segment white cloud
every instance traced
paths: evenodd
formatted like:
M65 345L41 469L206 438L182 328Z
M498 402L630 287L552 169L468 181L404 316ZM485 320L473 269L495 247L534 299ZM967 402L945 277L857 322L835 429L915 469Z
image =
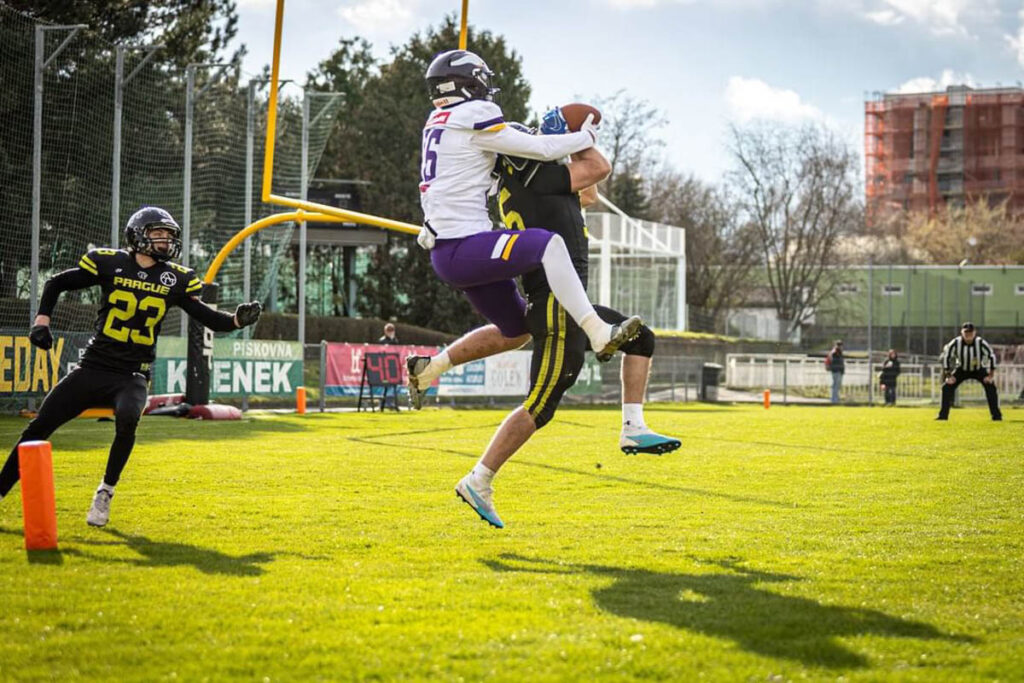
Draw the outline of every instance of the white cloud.
M1005 35L1004 37L1010 48L1015 54L1018 64L1024 67L1024 8L1019 13L1019 27L1016 35Z
M892 26L902 24L905 18L904 15L898 13L891 9L883 9L875 11L870 11L864 14L866 18L875 23L885 26Z
M403 32L413 24L415 13L416 3L400 0L363 0L357 3L337 8L337 14L356 29L365 34L391 34Z
M904 82L893 91L897 93L922 93L944 91L949 85L967 85L973 87L978 84L971 75L966 73L959 74L950 69L944 69L938 79L927 76L914 78Z
M973 35L969 26L976 27L985 24L990 24L998 18L1000 13L994 0L867 0L861 7L861 14L870 21L885 26L897 25L909 20L925 27L933 34L939 36L947 36L956 35L966 37Z
M758 79L734 76L729 79L725 92L726 103L732 118L739 123L745 123L754 119L769 119L792 123L808 120L824 120L825 116L821 110L810 104L803 102L799 94L792 90L773 87Z

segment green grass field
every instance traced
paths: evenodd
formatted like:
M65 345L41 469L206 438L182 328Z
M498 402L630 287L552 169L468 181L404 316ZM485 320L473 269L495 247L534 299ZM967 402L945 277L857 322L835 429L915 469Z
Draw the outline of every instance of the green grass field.
M1024 679L1024 410L1007 409L1004 423L991 423L983 407L955 410L949 423L933 423L933 409L649 406L650 426L683 438L683 449L667 456L625 456L617 451L618 410L563 410L496 479L496 504L508 528L492 530L453 495L453 486L480 454L504 411L427 410L417 414L262 416L235 423L201 423L148 417L114 502L110 527L90 529L83 519L104 466L112 424L79 421L54 436L61 552L28 555L22 548L20 494L0 500L0 679L56 678L173 679L482 679L533 681L574 679L775 680L795 679L896 680ZM0 440L12 444L25 421L2 418Z

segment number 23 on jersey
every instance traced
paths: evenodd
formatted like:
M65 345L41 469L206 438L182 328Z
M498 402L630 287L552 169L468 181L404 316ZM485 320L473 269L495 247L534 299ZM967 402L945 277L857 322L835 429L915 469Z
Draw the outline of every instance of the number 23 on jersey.
M163 319L166 312L166 304L163 298L149 296L139 299L132 293L124 290L113 290L107 299L111 305L102 331L107 336L117 341L134 343L149 346L155 343L154 327ZM148 314L144 320L141 328L137 329L127 326L140 311Z

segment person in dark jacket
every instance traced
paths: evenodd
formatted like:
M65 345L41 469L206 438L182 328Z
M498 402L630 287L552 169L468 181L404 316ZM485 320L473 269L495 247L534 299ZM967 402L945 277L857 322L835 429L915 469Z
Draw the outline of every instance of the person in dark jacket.
M394 323L389 322L384 325L384 335L379 338L378 343L388 345L395 345L400 343L396 335L396 329Z
M901 372L899 359L897 353L894 349L889 349L887 357L882 366L880 381L880 386L884 393L885 406L894 406L896 401L896 393L897 379Z
M843 344L842 340L836 340L834 347L826 356L825 361L825 368L832 373L832 383L831 404L837 404L840 402L840 394L843 376L845 372L845 358L843 354Z

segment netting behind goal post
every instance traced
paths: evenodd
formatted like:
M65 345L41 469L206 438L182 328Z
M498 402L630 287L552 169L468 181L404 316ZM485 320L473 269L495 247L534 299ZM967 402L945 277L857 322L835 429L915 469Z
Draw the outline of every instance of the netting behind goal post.
M37 293L48 276L72 266L91 247L112 246L114 118L116 47L93 37L87 29L77 33L55 54L71 31L45 30L44 58L52 59L43 71L40 216ZM0 315L0 348L6 343L13 349L0 349L19 368L25 365L17 354L30 354L26 336L33 306L31 279L34 82L37 26L48 26L0 4L0 110L4 123L0 130ZM183 221L184 188L186 73L163 63L159 51L144 65L145 52L126 50L121 130L120 197L116 220L119 227L142 205L159 205ZM231 70L220 75L198 71L193 122L190 264L201 276L219 249L246 224L247 76ZM252 238L250 298L272 299L277 283L296 279L291 242L291 223ZM300 196L302 111L300 95L285 98L278 114L278 138L274 182L276 192ZM72 342L59 360L62 370L77 358L77 350L91 334L100 292L94 288L64 295L54 314L52 328ZM311 108L318 115L309 127L307 179L313 177L340 103L337 98L314 98ZM254 100L252 220L281 210L259 202L267 97L265 90ZM37 383L16 369L8 387L0 376L0 409L23 405L27 396L48 390L51 382ZM233 304L243 298L244 252L239 248L220 271L221 301ZM162 323L164 336L180 333L180 315L175 308ZM284 304L294 311L294 286L285 287Z

